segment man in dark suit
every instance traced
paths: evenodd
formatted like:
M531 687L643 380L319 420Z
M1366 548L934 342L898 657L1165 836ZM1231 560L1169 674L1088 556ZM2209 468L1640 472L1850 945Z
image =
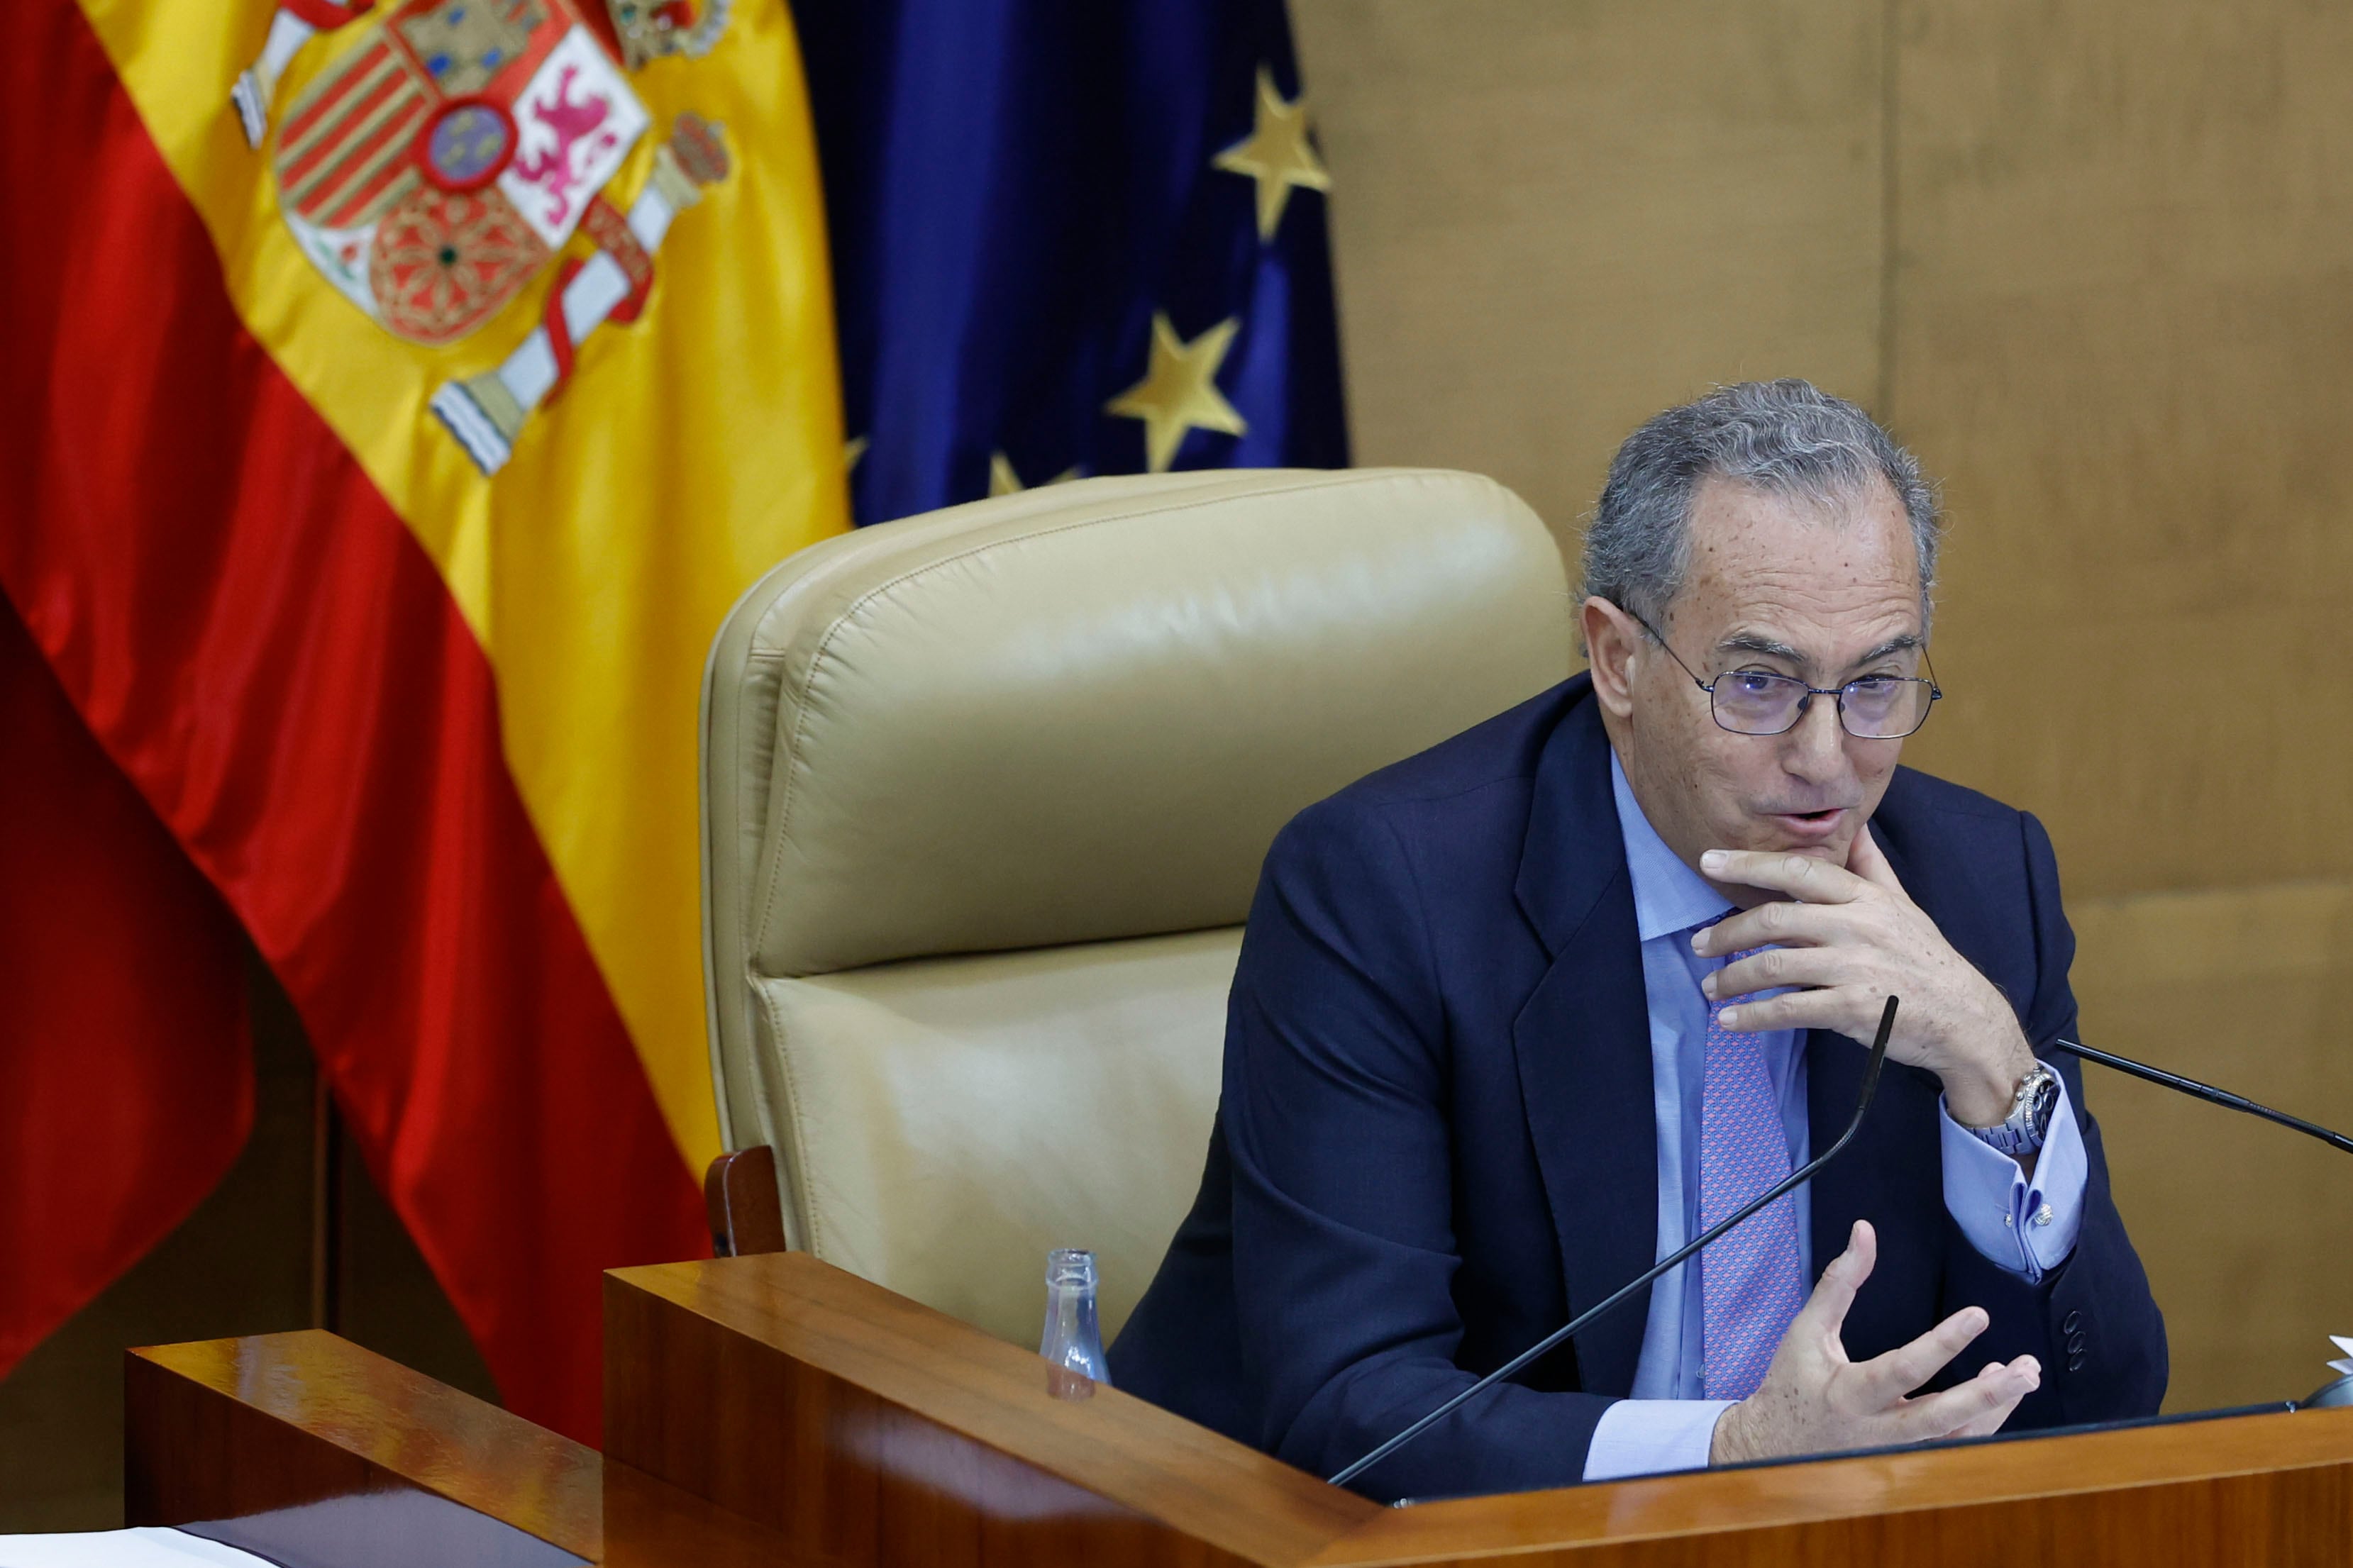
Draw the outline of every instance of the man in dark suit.
M1860 410L1798 381L1731 386L1651 421L1620 448L1588 537L1580 620L1591 671L1310 808L1286 826L1269 855L1231 991L1222 1101L1198 1200L1111 1357L1120 1385L1321 1474L1339 1469L1782 1178L1846 1124L1885 997L1901 997L1886 1076L1856 1142L1821 1174L1519 1376L1473 1401L1355 1483L1377 1497L1433 1497L2155 1413L2166 1381L2163 1324L2116 1211L2073 1059L2045 1067L2034 1048L2075 1028L2068 931L2050 840L2033 817L1896 763L1938 696L1925 655L1939 524L1918 466Z

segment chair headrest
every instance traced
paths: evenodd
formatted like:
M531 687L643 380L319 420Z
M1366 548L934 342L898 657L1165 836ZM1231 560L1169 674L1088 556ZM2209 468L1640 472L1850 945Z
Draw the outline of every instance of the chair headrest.
M913 956L1068 943L1228 925L1243 920L1262 858L1280 826L1307 804L1563 679L1571 668L1571 602L1556 543L1524 502L1491 479L1439 470L1258 471L1082 480L864 529L797 552L763 577L732 612L714 647L704 696L706 918L714 976L816 974Z

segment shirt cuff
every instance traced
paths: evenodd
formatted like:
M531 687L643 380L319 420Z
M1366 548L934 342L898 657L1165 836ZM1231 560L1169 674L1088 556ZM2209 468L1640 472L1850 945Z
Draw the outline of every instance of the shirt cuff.
M1975 1249L1997 1266L2034 1284L2071 1255L2080 1230L2088 1163L2063 1079L2060 1079L2044 1144L2037 1158L2031 1184L2015 1160L1997 1150L1954 1120L1941 1097L1939 1100L1944 1190L1947 1209Z
M1594 1432L1582 1476L1588 1482L1708 1467L1715 1425L1732 1400L1626 1400L1616 1402L1604 1412Z

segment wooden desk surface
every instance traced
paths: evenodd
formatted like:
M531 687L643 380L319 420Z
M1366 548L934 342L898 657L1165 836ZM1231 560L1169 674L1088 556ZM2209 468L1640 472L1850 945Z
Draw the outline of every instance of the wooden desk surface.
M1314 1568L1456 1562L1511 1554L1516 1563L1687 1561L1686 1554L1653 1549L1736 1533L1760 1537L1734 1560L1758 1563L1821 1561L1980 1564L2002 1562L2266 1563L2352 1561L2353 1407L2194 1421L1980 1446L1658 1478L1556 1490L1427 1503L1385 1512L1313 1559Z
M913 1515L938 1521L937 1563L957 1564L991 1531L1026 1536L1061 1518L1063 1531L1103 1532L1092 1549L1148 1556L1172 1544L1146 1542L1147 1524L1241 1563L1299 1563L1386 1510L1115 1389L1056 1375L1037 1355L800 1253L776 1253L727 1259L717 1268L685 1263L618 1270L607 1275L607 1442L608 1454L856 1561L889 1561Z
M608 1440L615 1453L729 1507L780 1509L774 1477L799 1477L828 1501L873 1509L916 1493L1006 1542L1039 1536L1039 1555L992 1559L1048 1562L1039 1517L1080 1497L1207 1552L1189 1559L1295 1568L1367 1568L1392 1563L1636 1564L1853 1563L1952 1565L2049 1561L2149 1568L2169 1563L2353 1563L2353 1408L2243 1416L1381 1509L1111 1389L1076 1402L1051 1397L1035 1356L805 1256L780 1254L621 1270L608 1277ZM896 1563L887 1522L840 1530L825 1543L855 1563ZM1175 1552L1142 1527L1124 1541L1137 1561ZM765 1500L742 1479L746 1453L769 1482ZM718 1412L723 1443L689 1412ZM952 1564L984 1560L952 1552L923 1560Z
M623 1271L608 1278L608 1455L597 1454L324 1333L282 1334L132 1352L128 1373L130 1521L190 1525L298 1568L372 1568L396 1563L743 1568L1018 1568L1078 1563L1315 1568L1454 1564L1649 1568L1853 1563L1914 1568L2066 1562L2072 1568L2353 1564L2353 1408L2244 1416L1382 1509L1111 1389L1059 1383L1035 1356L801 1255L773 1255Z
M632 1568L837 1568L828 1559L586 1447L328 1333L308 1331L133 1350L127 1362L126 1522L185 1526L298 1568L411 1568L417 1564L555 1568L592 1562Z

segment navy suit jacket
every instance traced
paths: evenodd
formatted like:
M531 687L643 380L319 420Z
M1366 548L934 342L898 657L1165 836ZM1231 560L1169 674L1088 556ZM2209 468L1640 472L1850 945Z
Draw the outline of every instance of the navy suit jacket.
M1648 1016L1630 885L1608 773L1608 742L1585 676L1306 809L1278 836L1264 867L1231 988L1221 1103L1198 1198L1110 1358L1119 1386L1322 1475L1333 1472L1647 1268L1655 1259L1656 1150ZM1988 1309L1991 1324L1943 1380L2026 1352L2041 1361L2043 1382L2011 1417L2011 1429L2155 1414L2168 1376L2163 1323L2116 1207L2075 1060L2060 1058L2091 1165L2079 1240L2068 1261L2032 1286L1983 1258L1946 1213L1934 1075L1891 1062L1857 1141L1813 1182L1811 1255L1817 1270L1840 1252L1857 1217L1875 1225L1879 1262L1847 1318L1843 1343L1856 1361L1895 1348L1968 1303ZM2049 838L2033 817L1918 772L1898 770L1873 822L1890 864L1948 940L2010 996L2036 1046L2075 1029L2068 931ZM1645 1294L1358 1479L1369 1495L1425 1497L1545 1488L1579 1481L1594 1427L1611 1400L1630 1394L1646 1325ZM1813 1030L1805 1042L1812 1148L1826 1148L1853 1113L1866 1050L1843 1036Z

